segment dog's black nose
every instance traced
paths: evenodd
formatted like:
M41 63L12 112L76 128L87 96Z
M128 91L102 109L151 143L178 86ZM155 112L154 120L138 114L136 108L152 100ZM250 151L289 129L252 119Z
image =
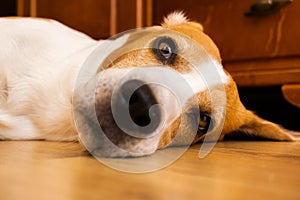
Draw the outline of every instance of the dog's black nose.
M122 85L117 92L114 99L112 103L114 115L115 120L121 129L126 132L142 137L147 136L155 131L158 127L160 123L161 119L161 111L159 108L158 103L150 87L146 84L139 80L129 80Z

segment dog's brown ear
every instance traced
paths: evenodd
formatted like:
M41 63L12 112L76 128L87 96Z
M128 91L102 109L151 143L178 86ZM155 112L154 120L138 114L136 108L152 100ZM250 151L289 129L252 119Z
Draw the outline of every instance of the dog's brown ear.
M240 133L245 134L251 136L281 141L300 141L300 133L295 132L293 131L287 130L274 123L271 122L263 119L253 114L251 118L247 123L242 125L238 130L236 133Z
M231 76L227 73L230 78L230 83L226 87L227 101L227 105L225 122L223 128L223 136L229 138L235 138L241 135L245 135L273 140L284 141L300 141L300 133L288 130L287 130L276 124L269 121L263 119L259 117L252 112L246 109L240 100L236 84L235 83Z

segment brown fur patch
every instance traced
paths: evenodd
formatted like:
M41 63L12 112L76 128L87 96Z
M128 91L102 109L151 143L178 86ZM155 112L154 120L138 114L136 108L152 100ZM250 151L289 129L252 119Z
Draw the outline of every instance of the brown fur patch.
M221 57L219 51L217 47L209 36L206 35L199 26L200 25L198 23L190 22L187 23L181 24L177 26L173 26L168 28L168 29L176 31L181 33L189 37L196 42L202 46L207 52L210 55L221 63Z
M110 62L105 69L114 68L138 67L140 67L152 65L162 65L162 63L158 60L157 59L153 53L152 49L146 48L145 49L137 50L133 50L121 56ZM178 55L176 59L174 64L170 66L173 69L181 73L188 73L191 69L191 67L188 61ZM98 73L100 70L99 68ZM108 60L105 61L108 62Z
M179 116L172 124L171 126L166 129L163 133L161 137L158 145L158 149L164 148L165 147L170 144L170 143L174 137L175 137L178 130L181 122L181 118Z

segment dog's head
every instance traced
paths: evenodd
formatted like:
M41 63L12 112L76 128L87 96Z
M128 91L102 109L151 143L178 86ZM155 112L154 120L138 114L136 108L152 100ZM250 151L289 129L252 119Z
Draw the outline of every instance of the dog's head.
M260 118L246 109L240 101L236 85L233 79L222 67L220 53L213 41L204 33L201 25L195 22L189 22L182 13L174 13L166 17L162 25L128 32L111 40L109 44L118 46L111 51L107 49L107 56L101 62L101 67L96 71L96 76L82 87L80 94L79 103L79 112L83 117L78 120L86 119L80 135L85 145L93 152L98 151L105 156L137 156L150 154L161 148L172 145L188 145L205 139L212 140L222 140L227 133L240 132L271 139L292 141L296 139L290 131L285 130L274 124ZM96 114L91 114L85 105L92 103L90 107ZM98 125L94 123L91 116L96 117ZM99 130L104 133L100 138Z

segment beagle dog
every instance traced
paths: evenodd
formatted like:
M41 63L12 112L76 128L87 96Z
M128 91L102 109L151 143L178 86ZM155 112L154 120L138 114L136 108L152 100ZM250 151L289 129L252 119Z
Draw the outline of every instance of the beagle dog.
M139 156L151 154L157 150L168 146L187 145L205 140L212 141L222 140L226 134L237 134L242 133L280 141L298 141L298 133L284 129L278 125L260 118L244 107L240 100L236 84L228 72L223 69L219 51L215 44L203 31L202 26L198 23L190 21L180 12L174 12L166 17L161 25L127 32L107 40L97 41L56 21L36 18L0 18L0 25L0 140L39 140L62 141L81 141L87 149L101 151L106 156ZM89 71L89 64L93 63L93 58L97 60L94 69ZM110 142L122 150L114 149L105 142ZM97 130L105 133L101 137ZM124 113L131 117L128 121Z

